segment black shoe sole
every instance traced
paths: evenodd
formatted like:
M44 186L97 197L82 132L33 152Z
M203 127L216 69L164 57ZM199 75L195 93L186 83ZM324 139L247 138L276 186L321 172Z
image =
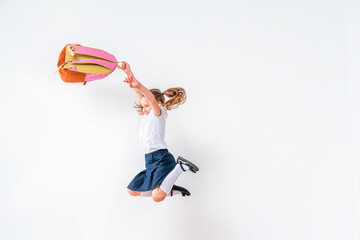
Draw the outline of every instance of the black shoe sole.
M196 165L180 156L178 156L177 163L184 164L188 166L190 171L192 171L193 173L197 173L195 172L199 171L199 169Z
M171 196L173 196L172 193L172 191L177 191L181 192L181 195L184 196L190 196L191 194L188 190L182 187L175 185L173 185L171 192Z

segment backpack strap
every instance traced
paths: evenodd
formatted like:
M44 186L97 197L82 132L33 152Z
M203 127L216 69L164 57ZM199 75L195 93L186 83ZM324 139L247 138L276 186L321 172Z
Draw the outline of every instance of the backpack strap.
M63 67L68 63L72 61L67 61L69 62L64 62L64 63L60 65L54 73L55 74L57 74L62 67Z

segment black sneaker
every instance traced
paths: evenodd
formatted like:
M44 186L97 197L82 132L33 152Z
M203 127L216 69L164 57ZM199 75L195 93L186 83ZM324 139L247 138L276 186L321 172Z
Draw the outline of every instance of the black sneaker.
M185 170L182 165L185 165L189 167L189 170L195 173L200 169L196 166L196 165L189 161L185 159L180 156L178 156L177 163L179 163L182 169L182 170L186 171Z
M190 196L191 194L188 190L182 187L175 185L174 184L171 190L170 195L171 196L173 196L173 191L177 191L181 192L182 196Z

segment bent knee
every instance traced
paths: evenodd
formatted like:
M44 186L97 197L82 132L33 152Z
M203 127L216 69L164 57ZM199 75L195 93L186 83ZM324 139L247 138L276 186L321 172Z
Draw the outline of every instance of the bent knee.
M153 193L152 195L152 199L156 202L160 202L164 200L166 198L166 194L160 193Z
M155 202L159 202L163 201L166 197L157 196L153 196L152 198Z
M127 188L128 193L132 196L139 196L140 194L140 192L135 191L128 189Z

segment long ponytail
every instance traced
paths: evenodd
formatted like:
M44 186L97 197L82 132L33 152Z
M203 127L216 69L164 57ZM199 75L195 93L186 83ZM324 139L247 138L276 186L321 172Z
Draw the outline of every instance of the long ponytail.
M185 103L187 97L186 93L184 89L180 87L176 87L174 88L170 88L163 92L163 95L167 96L170 99L166 101L164 105L167 110L169 110L176 109L176 108L184 103Z

